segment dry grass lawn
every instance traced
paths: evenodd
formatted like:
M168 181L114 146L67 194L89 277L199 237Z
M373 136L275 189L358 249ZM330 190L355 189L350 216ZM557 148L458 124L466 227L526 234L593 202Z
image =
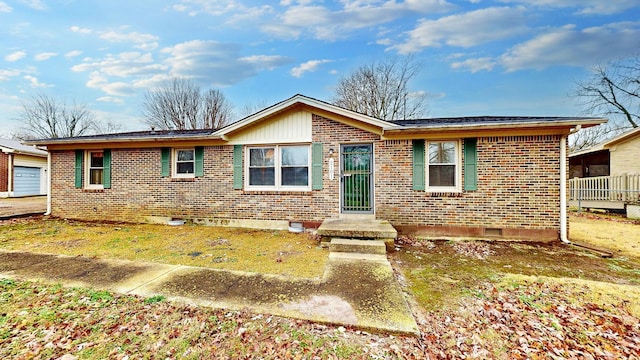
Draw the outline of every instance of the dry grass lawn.
M114 224L68 221L58 219L24 220L6 222L0 228L0 249L61 254L76 256L123 259L185 265L313 278L320 278L323 274L328 252L318 247L317 241L307 234L295 234L283 231L263 231L259 230L187 225L181 226Z
M621 217L595 213L582 212L570 214L569 236L571 241L585 243L612 250L618 255L640 257L640 223L636 221L631 221Z

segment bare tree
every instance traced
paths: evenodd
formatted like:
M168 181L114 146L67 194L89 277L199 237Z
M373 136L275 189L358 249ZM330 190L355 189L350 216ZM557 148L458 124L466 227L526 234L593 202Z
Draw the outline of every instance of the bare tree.
M109 134L116 133L122 131L122 124L118 123L108 120L109 121L101 122L95 122L92 127L92 132L98 134Z
M638 56L610 62L605 66L599 65L593 68L590 76L587 80L577 83L577 88L573 96L578 98L585 110L583 114L611 117L609 123L578 132L571 137L570 147L574 151L589 148L628 129L637 127L640 122L640 57Z
M18 119L23 123L19 133L15 134L15 137L21 139L54 138L71 137L83 135L89 132L95 124L96 120L94 114L83 105L76 104L68 105L44 94L37 94L31 98L29 102L23 102L23 111L19 114Z
M427 112L426 92L410 90L409 82L417 76L422 66L411 57L404 58L391 58L361 66L349 75L340 79L336 88L333 103L338 106L380 119L387 120L396 120L420 117Z
M630 127L637 128L640 118L640 57L635 57L612 62L604 66L600 65L592 69L591 77L586 81L577 84L576 96L580 98L587 111L592 114L613 115L622 118Z
M144 122L152 127L160 129L213 129L221 127L230 121L232 106L221 91L212 89L203 93L200 88L190 80L182 78L174 78L146 93L143 105L143 111Z
M251 102L245 103L245 104L242 108L239 114L241 119L242 118L247 117L264 109L270 105L266 99L262 99L262 100Z
M571 135L569 140L569 151L573 152L590 148L629 129L630 128L623 123L613 121L609 123L602 124L594 127L583 129Z

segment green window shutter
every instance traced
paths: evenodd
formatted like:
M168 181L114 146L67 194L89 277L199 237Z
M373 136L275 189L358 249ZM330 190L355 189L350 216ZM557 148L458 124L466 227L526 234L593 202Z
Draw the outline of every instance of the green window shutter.
M323 145L322 143L313 143L312 146L312 190L320 190L323 188L322 175Z
M82 175L83 161L84 151L82 150L76 150L75 153L75 188L82 188Z
M111 150L106 148L103 152L103 189L107 189L111 188Z
M200 146L196 147L195 148L195 170L194 172L196 177L200 177L204 176L204 147Z
M243 147L242 145L234 145L233 158L233 189L243 189L243 183L242 179L243 169L242 153Z
M171 149L169 148L162 148L161 153L161 175L162 177L166 177L170 176L170 167Z
M425 140L413 140L413 190L425 190Z
M468 138L464 140L464 190L477 190L477 138Z

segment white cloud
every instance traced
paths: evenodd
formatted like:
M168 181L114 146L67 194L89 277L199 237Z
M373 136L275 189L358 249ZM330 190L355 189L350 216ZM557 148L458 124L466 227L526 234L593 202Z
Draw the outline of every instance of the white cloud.
M114 96L125 96L133 94L135 91L134 87L129 83L121 81L114 82L110 82L107 78L96 71L91 73L89 79L86 84L87 87L97 89L102 91L109 95Z
M32 88L43 88L50 87L53 85L49 85L44 83L40 83L36 77L29 75L25 75L23 78L29 81Z
M101 34L100 38L114 43L127 42L131 42L137 45L134 47L144 50L151 50L157 48L158 44L158 37L153 35L148 34L144 34L136 32L126 33L120 33L113 31L109 31Z
M10 62L14 62L19 60L25 57L28 54L24 51L20 50L18 51L14 51L14 52L10 54L5 56L5 61Z
M304 2L288 7L285 12L268 23L261 26L263 31L282 38L297 38L307 33L318 39L331 41L346 37L355 30L369 28L381 25L415 13L428 13L445 11L451 9L452 5L443 0L425 0L387 1L374 0L370 1L352 1L342 0L342 9L334 10L327 7ZM287 1L287 5L292 3Z
M311 60L301 64L299 66L295 67L290 71L291 75L298 78L302 76L305 72L311 72L316 71L318 67L322 64L332 62L331 60L324 59L322 60Z
M0 81L7 81L15 77L20 75L22 73L20 70L14 69L0 69Z
M46 10L47 8L45 4L40 0L23 0L19 1L31 8L37 10Z
M422 20L415 29L408 32L408 38L404 43L391 47L404 54L415 52L428 47L440 47L444 45L460 47L473 47L489 42L503 39L515 36L528 30L525 24L525 8L493 7L444 17L436 20Z
M67 58L72 58L81 55L83 52L79 50L73 50L68 52L63 55Z
M571 8L579 9L575 13L583 15L609 15L619 13L632 8L640 6L637 0L611 0L607 1L597 0L500 0L505 3L515 3L524 4L531 7Z
M124 103L123 99L118 97L108 96L104 96L96 99L97 101L102 102L120 103Z
M255 75L261 70L274 68L289 63L290 59L282 56L272 55L256 55L239 57L240 45L228 43L222 43L214 41L193 40L165 48L161 51L169 56L164 62L171 67L170 74L176 76L193 78L205 83L221 87L231 85Z
M481 57L483 58L468 59L461 61L453 62L450 66L454 69L463 69L468 70L474 73L485 70L486 71L490 71L497 65L497 61L495 59L488 57Z
M5 12L7 13L12 12L12 8L5 2L4 1L0 1L0 12Z
M45 52L37 54L35 57L34 57L36 61L42 61L47 60L58 55L57 53L53 52Z
M109 54L103 59L85 58L81 64L75 65L70 69L76 72L95 71L100 74L118 77L127 77L134 76L151 75L166 71L168 67L164 65L155 63L151 53L127 52L116 55Z
M264 69L269 70L273 70L278 67L282 65L286 64L290 62L289 58L278 55L251 55L253 56L242 57L238 59L239 62L244 63L250 64L257 69L262 70Z
M512 71L526 68L541 69L555 65L590 66L595 62L632 55L638 49L628 44L637 44L640 37L640 22L621 22L579 30L572 26L553 29L526 42L516 45L501 56L500 61L507 70Z
M253 8L246 6L235 0L220 0L216 1L204 0L182 0L180 4L173 5L173 9L180 12L185 12L192 17L203 13L214 16L220 16L232 14L239 14L245 12L251 11Z
M266 55L260 54L245 56L239 56L240 46L236 44L198 40L195 40L164 48L157 54L159 58L155 59L151 53L135 52L124 52L117 54L109 54L100 58L89 57L82 59L81 63L74 65L71 69L76 72L89 72L88 87L101 90L109 96L117 97L129 95L141 88L148 88L172 77L180 77L191 78L198 84L222 87L234 84L265 70L271 70L291 62L289 58L277 55Z
M93 30L88 28L82 28L78 26L71 26L70 29L71 31L85 35L87 35L93 33Z

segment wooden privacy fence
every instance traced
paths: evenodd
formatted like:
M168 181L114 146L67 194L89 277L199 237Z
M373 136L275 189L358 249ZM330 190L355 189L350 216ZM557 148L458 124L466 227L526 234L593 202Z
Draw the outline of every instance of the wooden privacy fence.
M569 180L569 201L605 201L629 203L640 203L640 174L622 174L624 175L591 177L587 178L575 178Z

